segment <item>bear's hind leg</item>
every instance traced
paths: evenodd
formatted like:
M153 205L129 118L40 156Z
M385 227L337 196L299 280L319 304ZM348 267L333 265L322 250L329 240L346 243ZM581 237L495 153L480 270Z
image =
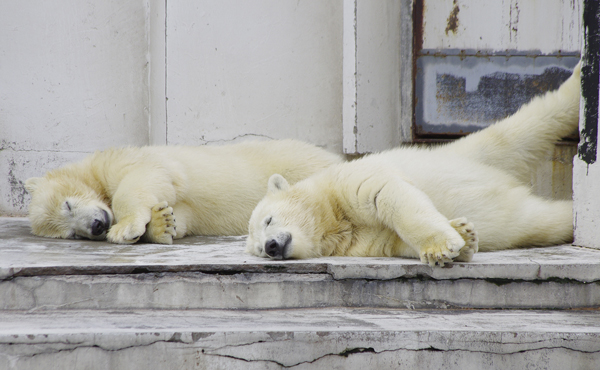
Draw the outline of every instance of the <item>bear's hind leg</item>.
M578 128L579 114L580 86L580 65L577 65L570 78L563 83L558 89L535 98L520 108L515 114L484 129L461 139L441 149L452 151L506 171L524 183L528 183L532 172L552 150L556 141L574 132Z
M566 200L552 201L531 195L520 201L519 205L499 224L494 225L492 232L489 228L484 232L480 229L480 251L490 251L503 249L535 247L558 245L572 242L573 234L572 201Z
M573 224L572 201L568 200L552 201L544 199L531 195L522 206L523 210L518 222L524 229L524 238L518 242L518 247L541 246L549 246L573 242Z

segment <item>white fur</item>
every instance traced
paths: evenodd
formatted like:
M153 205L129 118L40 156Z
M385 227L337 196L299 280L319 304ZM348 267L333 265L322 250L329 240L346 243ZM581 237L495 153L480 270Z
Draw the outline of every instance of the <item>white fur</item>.
M531 195L528 183L531 173L553 146L556 140L571 133L577 128L579 107L579 65L571 77L559 89L532 100L513 115L483 130L447 145L429 149L404 147L334 166L292 186L287 185L282 176L274 175L269 182L269 192L252 213L246 251L259 256L278 258L303 258L335 255L348 256L400 256L421 258L423 262L442 265L453 260L470 261L476 251L559 244L572 240L572 203L568 201L550 201Z
M132 243L142 238L147 241L170 244L174 238L180 238L186 235L239 235L245 233L252 210L267 191L267 179L274 173L284 173L293 183L342 160L340 157L311 145L293 140L251 142L215 147L151 147L112 149L94 154L79 162L48 172L44 177L27 179L26 189L33 195L28 212L34 234L47 237L105 239L115 243ZM99 222L106 223L108 230L100 229ZM96 233L92 232L96 222Z

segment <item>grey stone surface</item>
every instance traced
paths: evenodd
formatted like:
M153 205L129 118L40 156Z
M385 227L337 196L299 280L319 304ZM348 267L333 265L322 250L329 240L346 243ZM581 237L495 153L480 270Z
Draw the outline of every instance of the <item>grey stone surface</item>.
M600 285L597 276L600 271L600 251L568 246L507 251L477 254L473 263L456 263L443 268L432 268L416 260L396 258L354 258L344 257L294 261L272 261L244 254L244 237L189 237L169 246L148 244L120 245L92 241L43 239L30 235L27 220L3 218L0 224L0 310L117 309L252 309L330 307L446 308L579 308L600 306Z
M334 279L330 274L247 273L223 275L188 272L123 275L68 275L21 277L0 281L0 310L112 309L198 309L202 308L245 309L322 307L464 308L575 308L600 306L600 285L596 283L583 283L571 281L517 281L505 283L472 278L448 280L405 278L388 280L352 279Z
M460 369L596 369L600 359L600 251L566 245L553 247L476 254L472 263L456 263L443 268L432 268L416 260L397 258L326 258L296 261L273 261L244 254L244 237L188 237L170 246L146 244L122 245L80 240L56 240L31 236L27 219L0 218L0 369L228 369Z
M595 311L451 311L359 309L243 310L145 311L118 312L110 311L65 311L49 313L6 313L0 316L0 369L84 369L216 369L321 369L328 368L351 369L381 369L414 368L509 369L595 369L600 359L600 315Z
M173 245L138 244L130 245L121 245L83 240L65 240L42 238L31 235L28 222L25 218L0 218L0 279L23 276L87 274L127 274L147 272L181 272L192 271L210 273L260 272L297 273L327 273L335 279L376 279L380 280L416 277L426 277L439 280L464 278L485 279L536 280L565 279L583 282L600 281L600 251L567 245L554 247L478 253L470 263L454 263L441 268L428 266L415 259L395 258L369 258L335 257L301 260L273 261L249 255L244 252L245 237L189 237L179 240Z

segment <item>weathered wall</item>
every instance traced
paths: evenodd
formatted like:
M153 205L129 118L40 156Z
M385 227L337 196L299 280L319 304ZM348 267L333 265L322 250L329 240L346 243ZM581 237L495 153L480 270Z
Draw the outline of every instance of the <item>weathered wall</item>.
M294 138L308 141L335 152L360 153L381 150L412 138L412 0L397 0L384 3L356 0L298 2L293 0L222 1L110 0L58 0L49 4L26 0L4 4L0 17L0 215L25 215L28 198L23 186L25 179L110 146L157 144L220 144L247 139ZM423 48L539 48L543 53L559 47L570 51L577 46L577 11L580 1L553 0L549 3L499 0L484 6L477 1L461 0L455 30L430 28L447 24L456 1L446 0L426 9L428 21L423 25ZM544 195L553 195L559 186L561 197L568 196L568 181L535 188ZM541 179L556 179L555 172L537 175ZM543 27L533 27L527 19L533 19ZM559 170L569 173L569 162ZM348 34L353 43L343 42Z
M163 0L88 1L60 0L47 4L26 0L4 4L0 19L0 215L25 215L28 199L23 184L26 179L80 158L91 152L113 146L156 144L221 144L241 139L294 138L308 141L336 152L341 152L342 50L342 1L324 2L307 2L264 0L250 2L185 0L167 3Z
M0 215L19 215L24 213L27 196L23 187L25 179L79 158L92 151L112 146L146 144L148 135L147 114L147 66L146 5L143 0L92 0L88 1L60 0L49 2L24 0L3 3L0 15Z
M600 241L598 228L600 221L600 164L598 160L598 142L599 138L598 129L599 122L600 90L599 82L600 72L600 6L596 0L584 0L585 9L584 16L585 41L582 59L582 102L580 112L580 141L577 155L574 161L574 171L573 175L574 181L574 210L575 244L588 247L600 248Z
M342 26L342 1L310 1L306 2L266 0L248 2L228 1L185 1L167 2L167 65L166 69L167 89L167 124L166 143L171 144L191 144L222 143L250 137L279 138L298 138L337 152L341 152Z

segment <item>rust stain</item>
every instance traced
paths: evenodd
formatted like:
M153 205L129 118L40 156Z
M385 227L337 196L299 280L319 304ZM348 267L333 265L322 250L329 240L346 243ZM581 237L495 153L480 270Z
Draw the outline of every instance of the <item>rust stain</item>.
M517 40L518 31L518 27L520 12L518 1L519 0L515 0L513 4L510 5L510 10L509 14L510 18L509 24L510 36L510 41Z
M423 43L424 25L423 21L424 11L426 7L425 0L414 0L413 7L413 44L412 77L412 87L414 92L416 88L417 64L417 58L422 54ZM415 117L416 107L419 101L418 96L414 95L413 98L411 120L413 141L417 138L416 136L417 130Z
M413 51L415 59L419 54L420 56L423 46L423 41L424 29L423 16L425 8L425 0L415 0L413 4Z
M447 19L447 26L445 30L446 35L448 35L450 31L451 32L455 34L456 34L458 27L459 23L458 14L460 10L456 0L453 1L454 5L453 8L448 18Z

